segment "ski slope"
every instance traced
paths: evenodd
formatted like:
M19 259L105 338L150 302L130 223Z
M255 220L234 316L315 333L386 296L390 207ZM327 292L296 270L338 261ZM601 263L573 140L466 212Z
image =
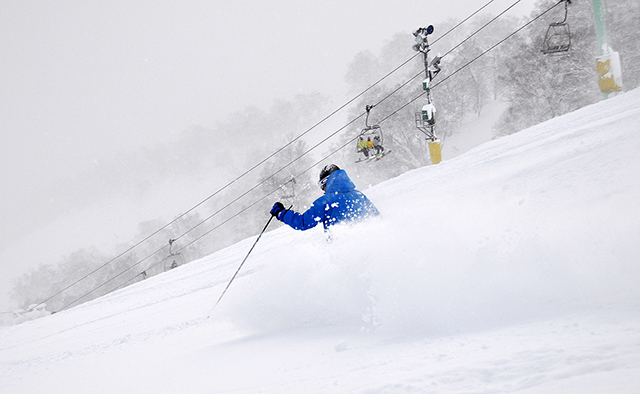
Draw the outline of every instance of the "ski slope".
M321 228L299 233L283 226L264 235L215 311L212 307L256 238L251 238L205 258L63 312L15 326L0 328L0 393L442 393L640 393L640 90L635 90L481 146L438 165L418 169L364 191L382 212L382 217L354 227L336 227L334 240L327 243Z

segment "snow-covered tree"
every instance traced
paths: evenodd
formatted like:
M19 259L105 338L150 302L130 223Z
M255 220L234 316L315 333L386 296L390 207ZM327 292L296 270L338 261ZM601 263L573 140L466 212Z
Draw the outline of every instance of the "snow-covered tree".
M504 49L510 55L503 60L499 79L510 106L499 123L496 131L497 135L509 134L554 117L577 109L600 100L604 97L598 89L595 58L598 53L591 1L577 1L570 4L567 21L571 30L571 48L567 53L558 55L546 55L541 52L546 31L549 24L562 19L563 15L559 8L549 13L524 33L507 42ZM608 2L609 7L608 20L608 33L611 44L621 55L623 66L623 81L625 89L631 89L639 83L638 63L640 52L637 38L640 33L639 2L631 0ZM554 4L551 0L539 2L532 14L537 15Z

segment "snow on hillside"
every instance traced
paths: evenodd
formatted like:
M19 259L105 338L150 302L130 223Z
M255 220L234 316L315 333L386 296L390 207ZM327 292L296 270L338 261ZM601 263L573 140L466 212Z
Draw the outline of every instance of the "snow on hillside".
M442 154L443 158L450 159L468 151L469 150L493 139L494 137L494 126L498 121L500 117L508 107L508 103L501 100L494 100L484 106L480 113L473 113L467 115L460 126L449 136L443 137Z
M327 242L321 229L299 232L283 227L264 235L216 310L210 310L255 240L251 238L200 260L61 313L0 330L0 393L448 393L505 392L534 393L640 393L640 219L640 90L635 90L483 145L441 164L415 170L365 191L384 216L352 228L336 228L333 242Z

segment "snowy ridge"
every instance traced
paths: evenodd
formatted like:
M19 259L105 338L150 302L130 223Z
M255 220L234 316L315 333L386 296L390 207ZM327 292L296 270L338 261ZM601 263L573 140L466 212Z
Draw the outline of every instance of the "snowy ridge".
M637 393L640 386L640 242L640 90L635 90L483 145L441 164L415 170L365 191L384 216L353 228L336 228L334 242L327 243L321 229L299 232L283 227L265 234L211 318L205 319L224 287L255 239L249 239L200 260L61 313L0 330L0 393L60 392L65 393L211 393L354 392L358 393L455 392L602 392Z

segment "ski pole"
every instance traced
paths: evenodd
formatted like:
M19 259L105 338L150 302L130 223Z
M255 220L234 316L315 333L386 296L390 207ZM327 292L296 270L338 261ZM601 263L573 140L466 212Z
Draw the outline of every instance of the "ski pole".
M209 318L211 314L215 309L235 278L239 272L241 268L249 256L256 245L274 217L272 214L266 224L249 251L241 263L222 293L212 309L207 318ZM291 205L288 210L293 206Z

